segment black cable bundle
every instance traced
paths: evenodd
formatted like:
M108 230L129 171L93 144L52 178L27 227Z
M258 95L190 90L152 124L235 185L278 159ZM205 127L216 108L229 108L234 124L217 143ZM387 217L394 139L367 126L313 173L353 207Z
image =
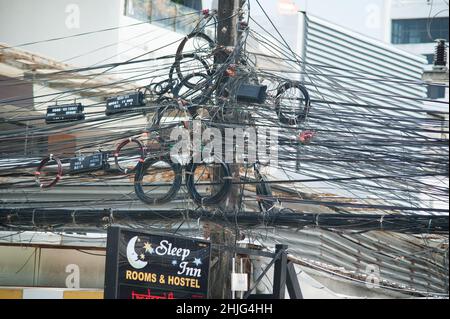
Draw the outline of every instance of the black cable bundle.
M135 192L139 199L144 202L152 205L165 203L171 201L176 195L181 186L182 180L182 169L180 165L172 162L170 158L147 158L144 162L138 164L135 176L134 182L134 186ZM169 190L157 195L157 191L150 192L146 192L143 188L143 183L145 183L145 178L149 176L147 175L149 168L158 163L165 163L169 168L165 168L158 171L158 174L164 174L164 172L171 174L173 174L174 178L170 185Z

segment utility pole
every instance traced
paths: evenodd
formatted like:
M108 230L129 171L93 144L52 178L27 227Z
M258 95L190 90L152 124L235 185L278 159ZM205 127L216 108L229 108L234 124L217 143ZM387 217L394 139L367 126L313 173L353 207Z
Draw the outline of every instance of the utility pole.
M213 251L212 258L214 265L211 270L210 295L213 298L230 298L231 294L231 274L232 268L233 252L228 249L219 249L223 246L235 246L236 236L232 231L212 222L209 222L205 224L205 236L209 237L212 244L220 248ZM240 9L245 0L222 0L218 1L217 52L215 56L215 70L220 70L222 65L227 62L230 52L233 52L238 40L238 21ZM235 211L237 208L237 204L239 192L239 184L233 184L229 193L220 205L220 209L224 211ZM236 164L231 164L230 169L234 181L240 181L239 170L239 166ZM224 173L219 169L215 169L212 175L212 182L219 182ZM222 130L222 154L225 154L225 141L224 130ZM221 88L225 85L228 79L224 77L220 86L218 92L222 92ZM214 121L225 121L225 118L219 118ZM226 109L228 101L221 106ZM228 97L223 96L224 100Z
M238 39L240 35L240 31L238 27L238 22L240 22L241 14L241 9L246 0L230 0L228 1L219 1L218 14L218 28L217 32L218 48L218 53L215 58L216 69L228 60L229 55L236 47ZM239 183L233 184L228 195L223 202L221 209L228 212L238 210L238 199L240 191ZM227 110L227 105L230 101L223 104L224 110L225 108L224 116L221 120L224 122L229 121L233 123L239 123L241 118L232 108ZM234 163L230 165L230 172L233 177L232 181L235 182L240 182L240 165ZM225 137L223 133L223 138L222 143L223 147L222 154L225 154ZM227 76L224 75L223 80L223 85L225 85L228 80ZM216 172L216 179L221 176L220 172ZM239 57L236 57L237 61L232 62L238 62ZM228 97L224 96L225 100Z
M223 1L218 1L219 5L218 10L218 20L217 41L219 46L224 48L233 49L236 44L237 38L237 20L238 16L236 14L240 7L239 8L238 4L243 1L239 0L229 0L225 1L221 0ZM217 63L221 63L225 62L223 59L224 55L219 55Z

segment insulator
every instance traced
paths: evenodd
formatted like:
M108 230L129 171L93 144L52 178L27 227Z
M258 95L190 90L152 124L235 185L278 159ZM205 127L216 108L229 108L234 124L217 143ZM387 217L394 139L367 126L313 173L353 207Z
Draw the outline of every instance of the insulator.
M445 45L445 40L439 39L441 40L437 40L436 50L435 52L434 65L437 66L446 66L447 62L447 57Z

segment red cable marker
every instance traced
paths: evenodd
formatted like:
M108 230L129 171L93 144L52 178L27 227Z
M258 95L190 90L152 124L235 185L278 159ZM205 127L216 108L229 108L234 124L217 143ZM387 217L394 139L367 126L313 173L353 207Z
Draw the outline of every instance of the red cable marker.
M145 159L146 155L146 151L145 147L142 143L142 142L135 138L128 138L122 142L118 145L115 152L114 153L115 162L117 167L122 173L127 174L133 172L134 172L137 167L137 164L134 168L130 169L126 168L120 166L119 162L119 158L121 151L123 147L130 143L134 143L137 144L139 151L140 159L139 157L138 163L143 163Z
M315 136L315 133L311 131L307 130L308 131L304 131L299 134L299 139L302 144L309 144L314 136Z
M63 169L62 164L59 158L53 156L51 153L48 157L42 160L35 173L35 178L36 182L40 187L44 189L46 188L50 188L56 185L63 175ZM42 174L41 171L48 163L52 161L53 160L56 162L57 166L57 174L55 178L50 182L46 184L45 184L41 182L41 178Z

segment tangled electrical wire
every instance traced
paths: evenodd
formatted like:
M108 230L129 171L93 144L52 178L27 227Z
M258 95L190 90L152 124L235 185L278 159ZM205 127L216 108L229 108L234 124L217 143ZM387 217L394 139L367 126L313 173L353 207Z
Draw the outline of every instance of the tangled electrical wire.
M237 44L231 49L220 46L217 41L218 17L215 11L203 11L194 30L186 36L154 49L152 53L175 45L174 53L148 58L140 55L123 62L110 63L49 73L38 79L48 81L77 74L85 75L84 88L35 95L33 104L30 97L8 98L0 103L21 103L23 110L14 116L4 117L4 123L14 124L27 122L26 129L12 129L1 132L0 152L9 155L0 162L1 189L27 190L35 183L28 183L34 178L41 188L49 190L57 184L63 187L99 183L106 187L129 187L143 204L155 206L185 199L183 192L199 207L215 207L231 194L233 186L240 187L240 194L234 193L240 206L254 204L260 213L279 211L283 206L304 203L326 207L340 213L357 213L362 209L383 214L420 212L430 214L442 214L447 210L423 204L423 198L432 203L447 202L448 186L447 139L438 134L448 134L444 111L435 112L435 119L416 106L427 100L416 95L382 94L372 88L384 83L403 85L407 93L426 85L416 79L361 73L355 70L312 64L302 60L287 44L282 35L271 32L247 13L246 21L239 19ZM199 120L203 129L278 128L278 165L256 163L239 167L238 179L234 178L237 171L221 159L214 163L183 160L175 164L169 154L177 141L170 138L173 128L185 128L192 134L193 120ZM90 101L82 106L88 111L84 120L39 124L46 116L27 116L26 107L43 108L57 102L71 103L76 97L89 91ZM66 131L76 136L76 152L80 154L73 159L74 147L71 141L54 141L50 143L56 150L49 149L49 138ZM20 150L11 153L9 145L25 141L35 153L22 156ZM101 205L128 202L130 198L125 192L120 199L93 200L88 204ZM115 110L120 97L132 98L135 94L140 103ZM104 84L94 82L106 75L124 77ZM245 95L249 87L259 89L257 98L249 99ZM1 86L15 86L19 79L1 80ZM200 152L207 146L204 142L191 152ZM125 85L140 83L132 91ZM191 24L192 14L182 18ZM442 184L430 182L429 178L438 179ZM112 93L97 92L105 88ZM249 23L255 23L255 29L249 28ZM100 164L94 161L100 155ZM140 124L122 125L126 122ZM279 70L269 66L277 65Z
M10 89L26 83L34 86L34 94L0 99L0 228L33 230L100 229L116 222L133 226L161 228L160 223L193 228L205 221L213 221L235 230L236 238L243 232L248 237L297 243L298 230L305 229L308 244L311 229L323 229L335 239L320 249L331 249L331 259L341 237L358 242L358 257L365 262L386 254L376 249L370 233L389 232L399 233L416 246L419 236L442 236L448 245L448 114L447 103L426 99L424 93L428 84L417 78L407 65L404 73L382 72L375 60L370 72L344 63L338 65L310 54L305 59L294 51L260 5L261 15L267 17L267 24L251 16L249 7L229 17L219 19L215 11L206 11L177 16L177 23L190 27L195 20L196 27L185 36L174 39L155 32L133 33L133 39L142 46L152 44L151 50L119 62L116 58L131 48L89 66L36 74L31 78L0 78L0 88ZM211 138L206 138L189 149L190 154L173 153L178 140L171 135L174 130L182 129L190 141L194 139L196 122L202 130L253 129L257 132L276 128L277 162L267 162L257 156L253 162L248 154L238 154L237 144L231 148L245 161L237 165L228 163L211 149ZM243 13L237 24L238 37L234 48L220 46L218 38L219 24ZM443 271L441 264L424 253L413 260L440 275ZM49 92L45 87L72 78L77 78L77 87ZM99 52L101 47L70 57L67 61ZM194 162L194 155L205 151L210 156ZM244 138L243 150L250 150L252 144ZM304 254L304 246L288 244ZM423 108L424 104L433 105L433 111ZM360 248L367 252L367 257L359 254ZM4 105L16 105L13 112ZM16 49L0 47L1 52ZM421 250L429 248L424 240ZM290 230L291 238L282 237ZM392 247L392 254L401 253Z

